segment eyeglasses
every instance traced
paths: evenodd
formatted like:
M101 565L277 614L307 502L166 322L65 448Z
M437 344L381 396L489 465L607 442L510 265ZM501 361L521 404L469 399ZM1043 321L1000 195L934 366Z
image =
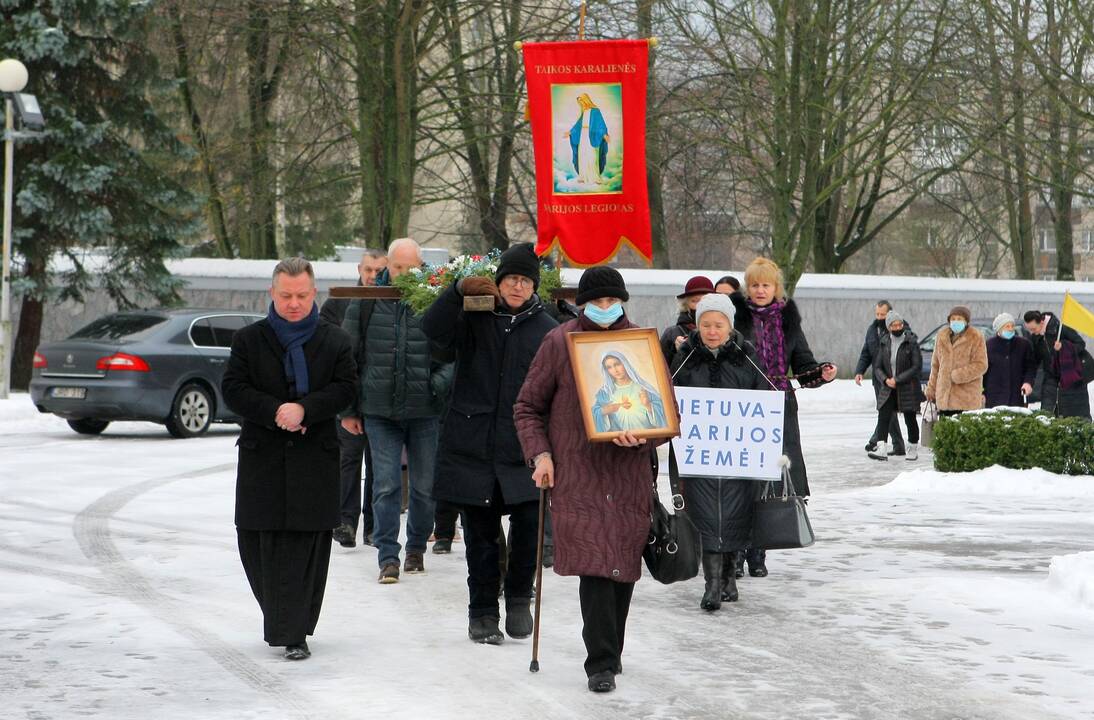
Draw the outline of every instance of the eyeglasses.
M506 275L502 280L503 284L507 283L515 287L530 286L534 286L534 281L531 279L523 276L515 275Z

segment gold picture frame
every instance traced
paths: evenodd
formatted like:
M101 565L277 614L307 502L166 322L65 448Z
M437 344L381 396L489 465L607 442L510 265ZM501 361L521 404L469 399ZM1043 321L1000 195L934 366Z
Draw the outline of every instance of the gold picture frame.
M587 437L592 442L610 441L627 430L641 438L674 437L679 434L679 423L670 376L661 350L657 332L651 328L635 328L626 330L579 332L567 334L568 349Z

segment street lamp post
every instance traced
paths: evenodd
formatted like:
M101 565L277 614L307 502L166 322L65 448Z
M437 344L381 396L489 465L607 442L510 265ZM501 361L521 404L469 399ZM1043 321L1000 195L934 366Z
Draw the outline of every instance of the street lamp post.
M0 60L0 92L3 96L5 107L3 212L2 247L2 274L0 278L0 400L9 397L13 338L10 301L11 234L12 229L14 142L17 136L14 125L16 108L24 119L24 124L42 125L42 117L34 96L21 94L28 81L28 71L20 61L13 59Z

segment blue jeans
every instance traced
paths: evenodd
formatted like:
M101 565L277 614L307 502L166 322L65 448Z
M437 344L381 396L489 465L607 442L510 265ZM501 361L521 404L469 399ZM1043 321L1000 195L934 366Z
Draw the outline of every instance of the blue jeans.
M399 562L400 545L399 540L401 505L401 465L402 449L406 446L409 481L409 497L406 552L424 552L434 525L435 503L431 497L438 439L438 420L434 417L397 421L369 415L364 420L364 428L369 440L375 474L372 506L374 519L373 542L378 549L379 566Z

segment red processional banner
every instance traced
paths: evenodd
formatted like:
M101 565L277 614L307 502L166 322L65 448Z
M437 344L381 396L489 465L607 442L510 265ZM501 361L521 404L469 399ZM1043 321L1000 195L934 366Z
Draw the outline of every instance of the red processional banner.
M557 247L572 265L583 267L599 264L613 257L626 242L648 261L652 262L645 147L648 47L647 40L612 40L523 44L529 112L534 146L538 229L537 254L544 255Z

